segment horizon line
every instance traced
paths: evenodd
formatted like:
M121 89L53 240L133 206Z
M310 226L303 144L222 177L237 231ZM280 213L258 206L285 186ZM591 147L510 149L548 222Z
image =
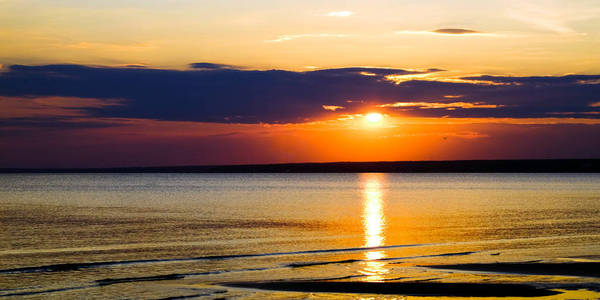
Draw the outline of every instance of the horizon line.
M274 163L256 164L189 165L151 166L85 167L52 167L0 168L0 173L365 173L464 173L509 173L513 172L552 173L580 172L589 173L600 173L600 158L555 158L545 159L484 159L462 160L426 160L404 161L361 161L357 162L347 161L325 162Z

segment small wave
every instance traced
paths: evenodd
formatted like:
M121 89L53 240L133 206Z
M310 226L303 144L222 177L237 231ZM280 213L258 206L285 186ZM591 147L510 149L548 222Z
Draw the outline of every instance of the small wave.
M315 266L333 264L342 264L359 262L378 261L385 261L402 260L424 258L436 257L455 256L460 256L473 254L478 252L474 251L471 251L469 252L445 253L441 254L425 255L418 256L400 257L391 257L375 259L351 259L335 261L306 262L302 262L290 263L285 265L286 267L297 268Z
M43 286L34 286L30 287L26 287L12 288L0 289L0 293L5 292L11 292L19 290L23 290L36 288L40 288Z
M190 299L195 299L201 297L208 297L213 296L216 294L222 293L226 293L228 291L222 290L216 290L218 291L213 291L209 293L203 293L190 295L178 296L163 298L159 298L154 300L171 300Z
M384 278L377 281L386 282L396 281L408 279L411 277L397 277L393 278Z
M188 273L179 273L160 275L136 277L112 278L108 278L96 280L91 284L83 286L69 287L51 289L28 291L16 292L5 294L1 294L0 297L26 296L44 294L82 289L107 286L117 284L151 281L176 280L191 276L214 275L235 272L240 272L259 271L268 270L268 268L249 268L245 269L215 271ZM17 290L33 289L32 287L16 289ZM216 290L212 293L222 293L222 290ZM192 296L180 296L183 297L199 297L191 295ZM203 296L210 296L210 293ZM172 299L180 299L176 297ZM170 297L165 299L171 299Z
M359 278L366 277L369 275L358 274L360 275L350 275L338 277L331 277L315 279L310 279L310 281L318 280L321 281L326 281L341 280Z
M0 295L0 297L8 297L23 296L27 296L43 294L50 293L66 291L76 290L89 288L96 287L96 285L90 285L86 286L70 287L51 289L43 290L31 291L27 291Z
M227 270L212 271L202 272L180 273L167 274L163 275L148 276L136 277L114 278L109 278L97 280L93 281L99 286L104 286L116 284L135 282L151 281L174 280L182 279L186 277L193 276L198 276L215 275L227 273L242 272L263 271L277 268L245 268L247 269Z
M359 262L364 261L366 260L360 259L347 259L349 260L331 261L311 262L300 262L287 264L285 265L286 267L297 268L315 266L333 264L341 264Z
M406 244L404 245L394 245L374 247L341 248L333 249L306 250L302 251L279 252L252 254L220 255L214 256L206 256L186 258L154 259L131 260L123 261L110 261L100 262L78 263L69 263L30 267L17 268L0 270L0 274L25 273L52 272L56 272L71 271L83 269L121 265L134 264L157 263L182 262L190 261L211 260L217 260L238 259L273 256L299 255L344 252L354 252L398 248L411 247L428 246L433 244Z
M110 279L112 278L107 279L95 280L96 284L100 286L104 286L122 283L138 282L147 281L152 281L173 280L182 279L186 276L183 274L170 274L166 275L149 276L143 277L132 277L122 278Z

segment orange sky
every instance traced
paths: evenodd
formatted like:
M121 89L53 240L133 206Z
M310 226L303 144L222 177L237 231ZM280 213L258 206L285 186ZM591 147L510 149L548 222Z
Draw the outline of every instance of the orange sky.
M382 124L368 124L360 115L357 120L285 125L247 124L226 124L156 121L127 119L117 120L96 120L100 122L119 122L122 126L80 129L76 128L41 130L22 129L13 131L11 136L5 136L0 143L3 149L0 164L9 167L90 167L166 165L275 163L294 162L426 160L550 158L595 157L599 148L597 120L574 120L572 124L567 124L561 119L557 125L552 119L540 120L513 119L491 120L448 119L444 120L418 119L399 119L393 127L389 116L385 117Z
M600 9L595 0L447 1L438 0L416 1L281 1L277 0L167 1L84 1L0 0L0 101L0 167L87 167L298 162L531 158L600 158L600 55ZM374 112L383 114L381 122L369 123L364 115Z

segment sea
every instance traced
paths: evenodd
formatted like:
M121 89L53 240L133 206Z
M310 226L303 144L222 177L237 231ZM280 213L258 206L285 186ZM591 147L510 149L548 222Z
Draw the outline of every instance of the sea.
M427 267L435 265L486 263L538 263L600 262L600 174L410 174L358 173L308 174L147 174L0 174L0 298L57 299L325 299L455 299L450 296L387 294L372 293L268 290L230 285L237 282L305 281L362 282L523 283L559 291L558 295L536 297L540 299L600 299L600 278L568 275L455 270Z

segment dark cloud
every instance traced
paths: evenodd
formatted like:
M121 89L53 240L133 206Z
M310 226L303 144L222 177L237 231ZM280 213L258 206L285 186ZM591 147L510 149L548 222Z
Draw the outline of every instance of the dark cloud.
M78 119L67 117L42 117L38 118L24 118L4 119L0 119L0 136L4 136L6 134L17 133L27 129L44 128L45 130L52 129L62 130L67 129L82 129L103 128L118 127L128 125L124 122L119 122L119 120L108 120Z
M205 62L201 62L199 63L193 63L189 64L189 67L193 69L211 70L226 69L238 69L240 68L232 65L222 64L209 63Z
M369 76L376 76L399 75L422 74L429 73L440 72L445 70L439 69L430 69L423 71L410 71L398 69L384 68L355 67L349 68L324 69L308 72L307 73L314 75L339 76L354 76L358 75Z
M128 64L130 65L125 65L125 67L130 68L147 68L147 66L146 65L136 64Z
M598 118L599 114L592 114L600 109L589 105L600 101L600 84L591 84L600 80L600 75L574 75L555 77L510 77L488 76L468 77L450 82L446 81L411 80L411 76L442 71L438 69L419 71L368 67L328 69L304 72L273 70L244 70L222 67L216 64L201 63L194 70L172 70L145 68L127 68L93 67L80 65L10 66L7 71L0 74L0 96L15 97L73 97L98 99L109 102L119 100L119 105L111 105L81 108L88 116L100 118L144 118L160 120L250 123L266 122L271 123L300 122L334 116L340 113L362 112L369 107L400 102L461 103L454 105L403 105L380 107L382 111L399 112L407 116L441 117L575 117ZM397 84L387 79L388 75L405 76L407 81ZM343 106L344 110L326 111L322 105ZM460 100L444 97L448 95L462 95Z
M441 28L443 29L438 29L431 31L435 33L446 34L471 34L482 33L479 31L466 29L456 28Z

